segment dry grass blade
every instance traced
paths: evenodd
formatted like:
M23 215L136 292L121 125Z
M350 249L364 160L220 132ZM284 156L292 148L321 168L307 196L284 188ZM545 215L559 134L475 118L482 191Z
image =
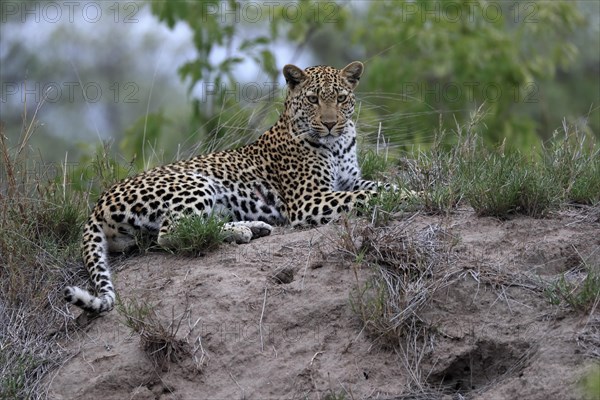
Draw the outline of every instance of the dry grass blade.
M399 338L411 333L417 327L428 326L428 322L421 317L421 313L427 306L436 291L451 284L457 275L457 270L441 268L448 263L449 246L444 241L444 232L437 226L429 226L414 237L408 228L409 222L391 227L375 228L366 225L361 229L346 230L341 240L341 245L346 246L345 250L354 254L357 259L373 267L373 277L365 285L358 284L351 299L353 308L365 325L366 330L382 344L396 346Z
M11 143L0 126L0 156L2 163L0 170L0 383L0 398L44 398L46 394L42 382L47 372L58 366L67 358L67 354L54 342L65 324L65 311L60 288L75 276L73 270L79 266L79 234L87 209L87 199L83 196L67 192L63 186L50 182L31 169L31 164L40 161L30 156L29 143L37 125L35 118L45 98L44 96L30 121L24 115L23 128L18 143Z
M125 324L140 336L140 341L142 348L158 369L168 370L170 363L176 363L182 361L186 355L191 355L189 344L186 340L177 337L184 320L189 319L190 309L188 308L179 316L175 316L175 311L173 307L171 311L171 316L168 323L163 322L163 319L157 314L155 306L133 300L124 302L120 302L117 308L120 314L125 317Z

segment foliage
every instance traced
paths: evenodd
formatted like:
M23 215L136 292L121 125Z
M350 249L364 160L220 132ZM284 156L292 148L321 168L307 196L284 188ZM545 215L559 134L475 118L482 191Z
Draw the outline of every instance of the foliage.
M361 24L354 32L355 42L367 51L368 73L362 83L362 90L377 90L382 98L373 100L376 106L393 110L401 116L383 121L393 142L430 143L429 132L441 112L444 116L443 127L451 128L454 114L460 121L483 102L490 109L484 121L489 128L485 138L488 143L499 143L505 138L514 145L523 149L536 143L536 123L530 116L522 115L521 108L530 103L540 101L540 81L554 77L558 68L565 69L571 65L577 55L577 50L572 42L572 33L583 24L584 19L574 3L563 1L545 1L521 3L473 1L462 0L449 3L429 0L414 1L380 1L370 3L366 24ZM409 121L398 120L406 112L411 113Z
M172 29L178 21L184 21L194 30L193 42L198 54L195 60L189 61L178 69L183 79L190 79L190 87L202 80L214 82L218 88L227 78L231 82L235 82L235 78L232 72L234 66L241 64L246 56L261 64L262 69L272 76L276 73L273 55L266 46L269 42L269 38L264 35L252 38L244 38L236 47L239 53L233 51L234 40L240 37L244 37L242 27L239 23L242 4L233 0L221 1L212 1L198 2L150 2L152 11ZM225 58L215 65L210 63L212 52L218 45L230 49Z
M331 28L338 30L344 30L348 25L348 21L351 17L349 10L338 2L320 2L312 0L300 0L292 4L279 4L275 7L271 27L271 34L273 38L277 37L283 32L292 43L306 44L315 35L324 30Z
M199 2L180 1L172 2L150 2L151 11L172 29L178 21L186 23L193 30L193 45L197 53L195 58L188 61L178 68L181 79L189 83L189 94L195 88L201 92L192 102L192 118L190 122L195 140L219 141L226 137L239 139L238 135L248 136L248 130L241 128L229 129L233 126L245 125L252 115L243 108L245 104L264 100L270 105L276 97L278 73L274 55L268 45L273 41L268 35L257 33L258 29L251 29L251 24L255 28L266 28L265 22L260 16L262 12L259 4L250 7L246 4L231 0L221 1L212 0ZM255 82L250 86L237 73L247 60L252 60L264 76L264 82ZM224 49L225 54L215 61L215 53ZM261 117L258 121L251 123L251 129L261 124ZM221 149L225 146L218 145L209 150ZM256 20L252 19L255 12L259 13Z
M226 221L225 219L214 214L206 216L191 215L183 217L177 220L171 232L167 235L166 239L169 249L181 253L194 255L207 252L215 249L226 239L226 235L223 231L223 227Z

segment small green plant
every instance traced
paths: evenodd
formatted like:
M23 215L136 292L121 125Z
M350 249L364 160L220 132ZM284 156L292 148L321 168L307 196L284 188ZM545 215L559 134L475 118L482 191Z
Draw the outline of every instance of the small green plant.
M227 235L223 230L224 224L228 221L220 216L215 214L211 214L207 216L193 215L184 216L176 221L171 232L167 236L168 249L175 252L192 255L202 254L215 249L227 239Z
M392 162L388 158L387 153L380 152L376 149L368 149L359 153L359 165L361 170L362 178L369 180L377 180L381 178L383 174L391 168Z
M583 279L578 280L574 278L570 278L568 273L561 274L559 278L545 288L544 292L550 303L554 305L567 305L572 308L579 311L586 312L597 306L600 301L600 275L597 270L589 266L584 266L587 273Z
M582 389L585 394L584 398L590 400L597 399L598 393L600 393L600 363L596 363L591 369L584 377L581 383Z
M347 395L343 392L337 392L333 390L329 389L327 393L321 398L324 400L345 400Z
M571 127L565 123L563 127L562 138L560 133L556 130L550 143L544 150L544 159L547 169L555 178L557 183L563 188L565 200L582 204L596 204L600 202L600 147L593 136L584 134L578 131L576 127Z

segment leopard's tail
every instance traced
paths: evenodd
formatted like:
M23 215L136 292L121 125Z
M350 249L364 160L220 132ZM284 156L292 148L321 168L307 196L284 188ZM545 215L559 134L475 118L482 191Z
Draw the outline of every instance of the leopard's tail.
M83 242L82 246L83 260L87 270L96 295L95 295L84 289L77 287L67 287L64 292L65 300L89 313L96 314L100 314L108 312L112 310L115 304L116 296L114 288L111 279L107 261L108 255L108 248L106 234L101 223L93 214L84 227Z

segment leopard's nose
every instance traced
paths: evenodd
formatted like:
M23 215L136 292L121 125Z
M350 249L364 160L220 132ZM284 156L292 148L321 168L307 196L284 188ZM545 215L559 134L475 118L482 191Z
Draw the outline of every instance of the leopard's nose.
M322 122L323 125L328 128L329 131L331 131L336 124L336 122Z

